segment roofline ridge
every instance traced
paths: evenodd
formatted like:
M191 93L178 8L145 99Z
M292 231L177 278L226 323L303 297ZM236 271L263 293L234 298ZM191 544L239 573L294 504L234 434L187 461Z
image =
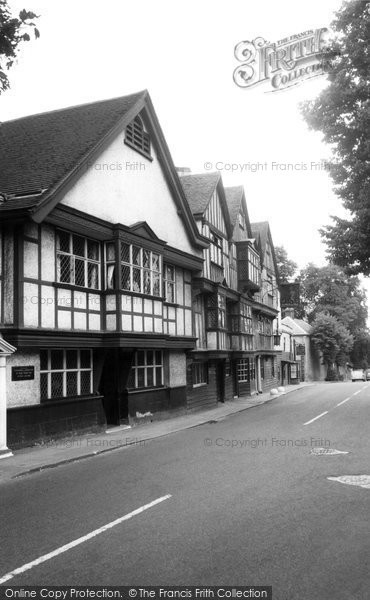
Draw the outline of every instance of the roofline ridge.
M54 109L46 111L35 113L30 114L0 122L0 126L22 120L43 115L47 115L55 113L61 112L72 109L77 108L85 107L91 105L97 105L106 102L122 99L126 99L130 97L138 96L138 97L142 96L144 97L149 94L148 90L144 88L144 90L123 96L117 96L113 98L107 98L96 101L90 102L86 102L78 104L66 106L66 107Z

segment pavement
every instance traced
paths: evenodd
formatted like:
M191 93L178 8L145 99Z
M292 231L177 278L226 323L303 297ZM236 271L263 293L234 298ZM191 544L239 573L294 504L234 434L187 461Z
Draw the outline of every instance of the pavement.
M100 454L114 451L128 446L143 444L147 441L188 429L210 422L221 420L228 416L274 400L279 397L316 384L304 382L297 385L284 386L285 391L273 396L268 392L257 395L240 397L217 405L217 407L203 411L194 412L160 421L138 425L134 427L119 427L95 434L88 434L60 439L40 445L24 448L13 451L13 456L0 460L0 484L13 479L18 478L62 465L86 459Z

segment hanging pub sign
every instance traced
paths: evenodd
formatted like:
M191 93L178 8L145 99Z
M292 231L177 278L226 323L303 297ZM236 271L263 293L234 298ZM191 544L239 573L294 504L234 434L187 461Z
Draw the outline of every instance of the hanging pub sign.
M281 305L282 308L287 308L289 307L294 308L300 306L300 284L296 282L294 283L280 283Z
M296 347L296 355L299 356L304 356L305 354L305 345L303 344L298 344Z
M13 366L11 371L12 375L12 381L34 380L34 366Z

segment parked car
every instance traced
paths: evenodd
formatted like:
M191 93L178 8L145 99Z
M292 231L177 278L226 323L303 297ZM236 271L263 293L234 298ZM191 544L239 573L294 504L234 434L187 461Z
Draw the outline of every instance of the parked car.
M357 370L352 370L352 382L360 380L365 381L366 381L366 377L367 377L364 370L362 369L355 369Z
M366 380L370 380L370 369L367 369L366 372Z

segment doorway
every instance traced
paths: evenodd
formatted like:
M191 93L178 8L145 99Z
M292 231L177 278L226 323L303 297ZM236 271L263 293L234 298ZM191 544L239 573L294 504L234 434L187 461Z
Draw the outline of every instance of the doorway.
M225 361L218 361L216 364L216 383L217 397L217 401L223 403L225 400Z
M128 422L128 401L127 384L133 358L133 352L127 352L117 348L115 349L107 349L104 354L104 362L103 366L100 386L102 395L104 396L103 405L108 426L115 426Z

